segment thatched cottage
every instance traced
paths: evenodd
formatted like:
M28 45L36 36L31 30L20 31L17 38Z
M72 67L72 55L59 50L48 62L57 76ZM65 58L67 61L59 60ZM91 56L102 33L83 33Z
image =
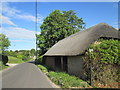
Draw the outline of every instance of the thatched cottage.
M57 43L46 52L44 56L44 60L45 64L51 67L52 69L62 71L69 72L67 73L73 74L77 76L81 76L83 72L83 65L82 54L83 56L85 52L88 47L94 42L101 38L119 38L118 35L118 30L116 30L116 29L112 27L107 24L103 23L101 23L99 24L94 26L87 29L74 34L62 40Z

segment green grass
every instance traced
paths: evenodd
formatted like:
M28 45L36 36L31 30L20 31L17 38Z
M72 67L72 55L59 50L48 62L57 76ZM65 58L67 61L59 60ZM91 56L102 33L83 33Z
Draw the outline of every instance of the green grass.
M64 72L60 72L48 71L48 70L45 66L39 65L37 65L39 69L40 68L44 73L47 73L48 77L56 84L60 86L62 87L60 88L73 88L71 87L78 88L87 88L91 86L89 85L84 81L79 78L68 74Z
M22 63L25 62L21 59L15 57L9 56L8 55L8 60L9 58L8 63Z
M2 64L2 68L0 70L3 69L1 70L9 68L9 66L6 66Z
M48 71L46 67L41 65L37 65L37 67L41 69L41 71L45 72L43 73L48 73Z
M0 62L0 71L4 69L9 68L9 66L7 66L3 65L1 61Z
M52 81L56 84L61 85L62 88L69 88L74 87L77 88L75 87L82 88L86 88L90 86L86 83L86 82L82 80L77 77L70 75L64 72L52 72L52 71L48 73L48 75Z
M21 59L15 57L9 56L8 55L8 60L9 58L8 63L23 63L25 62ZM6 66L1 63L3 62L0 62L0 70L2 70L8 68L10 67L8 66Z

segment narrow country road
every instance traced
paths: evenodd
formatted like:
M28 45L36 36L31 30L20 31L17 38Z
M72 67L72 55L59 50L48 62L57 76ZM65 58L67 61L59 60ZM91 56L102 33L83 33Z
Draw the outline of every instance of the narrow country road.
M31 63L23 63L18 65L17 65L7 70L2 72L2 88L55 88L51 85L53 84L48 79L35 65Z

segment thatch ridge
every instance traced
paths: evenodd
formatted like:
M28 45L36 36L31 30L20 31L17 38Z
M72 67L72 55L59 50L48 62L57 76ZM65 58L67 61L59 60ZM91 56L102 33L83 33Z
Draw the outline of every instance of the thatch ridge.
M118 30L117 30L111 26L107 25L109 24L103 23L99 23L101 24L98 24L85 30L83 30L72 35L62 40L61 40L50 48L45 54L45 56L73 56L83 54L87 48L88 48L90 44L94 42L100 38L104 37L109 38L115 38L119 39L118 32Z

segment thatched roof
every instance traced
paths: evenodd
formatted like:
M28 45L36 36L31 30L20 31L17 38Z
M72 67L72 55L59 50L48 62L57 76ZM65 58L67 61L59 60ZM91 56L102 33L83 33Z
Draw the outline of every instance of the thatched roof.
M45 56L73 56L83 54L85 51L90 45L91 44L100 38L104 37L111 38L119 38L118 35L118 30L116 30L116 29L112 27L107 24L103 23L99 23L101 24L98 24L85 30L81 31L70 36L62 40L61 40L50 48L45 54Z

